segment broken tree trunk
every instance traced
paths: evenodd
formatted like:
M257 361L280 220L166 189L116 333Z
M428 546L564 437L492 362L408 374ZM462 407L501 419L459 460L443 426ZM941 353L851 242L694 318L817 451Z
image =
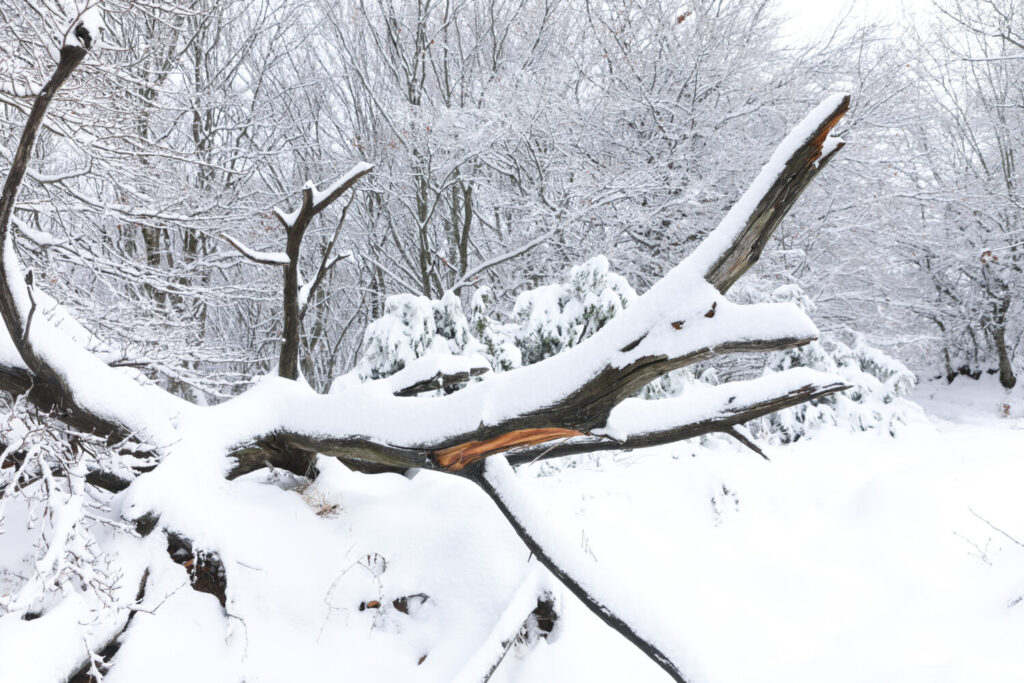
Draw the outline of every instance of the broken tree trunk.
M401 396L403 387L377 380L323 396L297 380L302 305L298 250L309 222L370 169L359 164L326 191L304 187L299 210L277 215L289 232L285 256L259 253L255 260L285 267L284 333L278 378L269 378L238 397L210 407L189 404L104 363L36 313L32 286L22 275L9 224L40 122L54 93L80 63L88 47L65 45L52 79L36 98L0 199L0 314L22 362L0 368L0 382L5 389L24 392L44 410L60 407L59 419L83 429L149 446L164 460L129 484L127 493L167 471L167 465L198 464L197 458L214 459L197 466L204 473L229 471L229 460L246 467L275 461L306 469L318 452L364 467L387 469L426 468L473 480L487 492L535 555L600 617L678 681L685 681L690 665L665 647L664 636L625 616L600 584L577 576L578 567L549 544L539 524L517 500L515 474L500 454L508 454L513 462L610 448L657 445L714 431L726 431L754 417L846 388L840 378L796 369L749 382L732 382L716 387L695 405L690 398L640 402L629 398L650 381L677 368L730 353L786 349L813 341L818 331L802 311L789 304L736 305L723 296L761 254L769 237L808 183L843 145L829 134L849 107L848 96L831 96L809 114L780 145L751 186L707 239L686 259L592 337L564 353L531 366L492 376L443 397ZM128 504L121 513L127 521L151 518L161 511ZM93 476L95 483L121 489L125 480Z

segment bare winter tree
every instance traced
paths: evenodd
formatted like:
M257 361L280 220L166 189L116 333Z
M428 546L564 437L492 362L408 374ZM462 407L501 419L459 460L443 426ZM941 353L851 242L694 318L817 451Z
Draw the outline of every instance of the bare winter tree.
M941 334L943 359L949 379L959 372L974 374L993 366L1003 387L1012 388L1017 382L1016 360L1022 338L1020 290L1024 280L1024 243L1020 240L1024 208L1021 186L1020 154L1024 119L1024 18L1019 1L995 0L976 3L957 1L937 3L941 20L921 42L918 82L924 87L923 102L930 108L933 124L922 128L915 142L919 150L913 190L922 228L913 247L914 263L925 275L933 293L928 317Z
M8 448L0 457L0 497L10 494L32 477L65 478L70 494L52 502L61 517L32 576L5 605L9 614L26 615L38 596L75 577L67 569L90 561L74 544L89 490L123 493L111 523L119 534L166 534L170 553L187 546L204 558L191 539L202 538L201 518L178 513L185 486L192 497L217 490L225 480L270 464L308 475L316 453L330 456L354 468L373 471L426 469L470 480L483 489L536 557L605 623L626 637L677 681L688 680L687 662L667 634L652 629L607 586L579 569L578 550L556 543L522 492L510 463L584 452L664 444L713 432L735 433L736 424L846 388L841 379L799 368L750 381L726 383L682 398L645 401L630 397L652 380L675 369L728 354L793 348L816 339L817 329L797 307L787 304L736 305L724 296L760 256L773 232L807 185L843 144L830 134L849 106L848 96L829 96L783 140L753 183L704 242L628 308L585 342L534 365L487 377L447 396L410 397L408 389L444 371L425 367L321 395L299 380L301 322L306 298L334 258L327 249L311 279L301 278L299 256L305 231L318 215L349 194L371 167L362 163L321 190L311 183L302 189L297 210L276 212L287 238L285 252L259 252L233 241L248 259L284 268L284 331L278 374L237 397L214 406L193 405L162 390L130 368L112 367L69 332L72 324L47 301L36 278L22 269L10 223L49 103L89 53L95 29L86 14L68 30L55 70L33 100L0 199L0 309L7 332L0 367L0 387L34 409L29 420L55 436L49 449L30 448L29 430L20 431L23 448ZM96 651L113 642L132 612L69 603L58 617L83 634L87 670ZM136 562L117 567L116 588L106 592L113 602L125 586L145 591L148 567ZM192 576L211 574L230 585L233 571L199 559Z

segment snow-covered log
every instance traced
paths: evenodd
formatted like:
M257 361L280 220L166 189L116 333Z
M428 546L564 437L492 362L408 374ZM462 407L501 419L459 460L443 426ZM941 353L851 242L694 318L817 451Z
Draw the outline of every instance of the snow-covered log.
M695 397L646 402L631 397L650 381L675 369L730 353L779 350L806 344L817 337L816 327L798 307L785 303L737 305L723 294L758 259L769 236L804 188L842 145L829 133L850 105L847 96L831 96L815 109L784 140L749 189L702 245L631 305L592 336L568 351L526 367L491 375L447 396L404 396L420 384L397 386L387 379L353 384L325 396L297 380L301 310L299 248L309 223L372 168L360 163L324 191L307 184L298 211L277 213L288 232L284 292L284 334L279 377L267 379L240 396L210 408L181 401L106 363L38 313L34 285L22 275L10 228L12 209L29 161L36 134L52 96L86 55L89 41L65 46L55 73L36 98L0 199L0 308L13 352L0 369L5 389L29 392L30 399L68 424L112 438L147 445L161 455L159 465L131 482L123 496L122 516L129 521L162 519L160 505L168 505L167 482L212 490L234 463L251 469L265 462L284 462L292 469L310 467L316 452L363 466L398 469L427 468L471 479L489 493L539 559L609 625L629 639L679 682L689 679L690 663L677 655L678 643L665 643L666 634L637 621L598 577L577 575L575 562L556 549L516 492L514 471L497 455L508 453L513 461L614 447L652 445L731 428L751 418L846 388L841 378L804 371L721 385ZM180 524L188 520L178 511L165 524ZM126 481L118 476L109 486L120 489ZM284 266L277 255L263 260Z
M234 413L252 415L255 401L267 410L253 425L257 433L238 433L236 447L251 449L266 441L387 467L425 467L455 472L492 454L525 448L532 458L544 443L555 441L594 446L594 450L617 446L608 420L617 406L652 380L672 370L728 353L778 350L806 344L818 336L814 325L796 306L773 304L736 305L721 294L758 259L767 237L803 189L842 144L828 135L850 104L847 96L832 96L812 111L784 140L743 197L699 248L627 309L582 344L536 364L490 377L449 396L426 398L398 398L381 386L358 386L324 397L294 386L264 386L212 410L223 411L222 422L232 421ZM771 411L843 389L847 385L838 378L801 378L798 387L784 381L774 386L776 393L764 393L765 384L723 385L721 392L734 400L690 419L679 413L679 421L650 433L626 431L633 445L650 445L722 430ZM402 415L401 424L394 424L394 415Z

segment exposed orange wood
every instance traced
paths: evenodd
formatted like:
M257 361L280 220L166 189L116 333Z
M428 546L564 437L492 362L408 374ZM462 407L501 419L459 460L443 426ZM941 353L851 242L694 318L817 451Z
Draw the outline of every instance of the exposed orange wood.
M557 439L584 435L582 432L570 429L554 428L531 429L515 430L487 440L468 442L436 451L433 454L438 463L446 469L456 471L485 457L517 447L536 445Z
M815 153L809 161L808 166L816 162L820 159L825 141L837 124L847 112L849 108L849 100L826 122L824 127L820 130L813 140L812 144L816 150Z

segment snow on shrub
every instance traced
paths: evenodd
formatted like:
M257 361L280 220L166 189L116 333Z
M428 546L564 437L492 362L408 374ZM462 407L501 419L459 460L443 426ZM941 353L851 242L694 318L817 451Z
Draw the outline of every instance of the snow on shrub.
M535 363L578 344L593 334L638 296L623 276L609 271L609 264L606 256L600 255L572 269L567 282L544 286L521 293L516 300L513 315L518 327L515 338L516 343L521 352L523 365Z
M516 299L511 322L505 323L491 315L492 293L488 287L480 287L472 297L467 317L459 297L450 291L437 301L409 294L392 295L385 301L385 315L368 326L364 339L364 353L357 370L361 380L391 376L417 359L430 355L441 357L480 355L498 372L537 362L583 342L627 306L638 296L623 276L610 272L607 258L600 256L572 269L567 281L524 291ZM904 364L869 345L858 335L851 346L826 335L820 340L798 348L772 354L763 372L768 374L799 366L841 375L853 388L761 418L758 430L762 437L786 443L799 439L816 425L847 425L856 430L881 428L893 433L915 407L904 398L917 380ZM698 371L690 366L660 377L642 390L640 396L651 400L683 394L691 384L718 384L717 371L712 366ZM797 284L778 287L771 296L774 301L794 303L809 313L815 305Z
M490 362L494 371L507 371L522 365L522 355L515 342L514 328L507 324L503 324L490 316L493 297L490 287L482 286L475 291L471 301L469 318L470 328L482 347L481 352Z
M434 317L434 302L423 296L408 294L399 294L387 297L384 307L384 315L370 324L364 334L363 344L364 352L358 367L359 376L363 379L376 379L393 374L414 360L426 354L437 341L437 328Z
M854 430L884 429L894 435L898 424L905 423L915 406L905 398L916 382L916 377L903 363L868 345L858 334L852 346L824 335L821 339L801 347L771 354L764 375L796 367L806 367L843 376L852 389L774 413L761 419L760 430L763 436L787 443L798 440L816 425L848 425ZM798 285L785 285L775 290L772 297L776 301L794 303L809 313L815 306Z
M459 298L454 292L450 290L443 295L440 301L433 302L433 311L436 333L447 342L447 351L453 354L462 354L468 352L475 352L478 343L470 333L470 326Z
M579 343L593 334L637 297L636 293L623 277L610 271L606 257L598 256L572 269L567 282L544 286L521 293L515 303L512 323L503 323L490 316L492 293L489 287L480 287L472 297L468 318L458 296L449 290L438 302L411 294L400 294L387 297L384 315L369 325L364 335L363 354L358 366L359 377L365 380L391 376L416 359L433 354L467 355L479 354L485 357L494 371L504 371L543 360Z

